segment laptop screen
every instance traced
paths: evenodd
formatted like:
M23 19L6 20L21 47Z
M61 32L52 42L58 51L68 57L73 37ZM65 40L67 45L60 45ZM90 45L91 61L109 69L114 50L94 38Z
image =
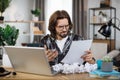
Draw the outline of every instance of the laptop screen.
M51 68L45 54L45 49L41 47L29 47L13 46L5 46L5 49L8 55L8 57L9 57L14 69L16 70L14 71L24 72L37 74L50 75L55 75L53 74L52 73Z

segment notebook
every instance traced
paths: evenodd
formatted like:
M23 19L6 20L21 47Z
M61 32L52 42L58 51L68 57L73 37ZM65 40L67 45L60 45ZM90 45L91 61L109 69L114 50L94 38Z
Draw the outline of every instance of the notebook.
M30 47L14 46L5 46L5 49L11 62L13 67L15 71L29 73L37 74L48 75L54 75L58 73L58 72L52 70L52 68L50 66L48 61L46 57L44 48L40 47Z
M94 71L97 75L102 76L119 76L120 74L118 71L114 70L110 72L104 72L100 70L96 70Z
M104 72L99 69L98 69L96 70L95 70L89 73L90 74L95 75L100 77L111 76L116 76L116 77L120 76L120 72L119 72L115 70L114 70L110 72Z

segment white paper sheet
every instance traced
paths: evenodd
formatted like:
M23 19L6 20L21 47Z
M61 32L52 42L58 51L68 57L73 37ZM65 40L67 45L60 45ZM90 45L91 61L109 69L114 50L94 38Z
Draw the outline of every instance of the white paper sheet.
M83 63L83 59L81 58L80 57L85 54L85 51L89 50L91 46L92 42L92 40L80 40L78 41L73 41L71 45L70 49L67 54L61 62L68 64L78 63L81 64Z

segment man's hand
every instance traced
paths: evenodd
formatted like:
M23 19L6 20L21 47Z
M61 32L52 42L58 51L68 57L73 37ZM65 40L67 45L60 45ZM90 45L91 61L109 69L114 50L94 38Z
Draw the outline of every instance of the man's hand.
M52 51L53 50L47 49L45 46L46 51L45 52L46 56L48 59L48 61L52 61L58 56L58 52L56 50Z
M58 52L57 51L53 51L49 49L47 51L46 49L46 53L45 51L47 57L49 61L53 61L58 55Z
M94 58L93 60L93 55L90 50L86 51L86 54L80 57L84 59L83 60L91 64L94 64L95 62Z

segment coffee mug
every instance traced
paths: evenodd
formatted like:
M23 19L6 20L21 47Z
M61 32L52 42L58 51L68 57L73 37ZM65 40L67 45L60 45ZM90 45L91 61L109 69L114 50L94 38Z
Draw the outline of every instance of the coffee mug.
M100 60L97 60L97 65L98 69L101 69L102 64L102 60L98 59Z

